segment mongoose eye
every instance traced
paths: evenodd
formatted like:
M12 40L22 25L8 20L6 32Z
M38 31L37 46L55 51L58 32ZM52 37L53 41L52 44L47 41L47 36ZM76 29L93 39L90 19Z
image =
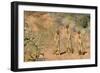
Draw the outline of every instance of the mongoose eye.
M55 32L59 35L59 31Z
M82 32L78 31L78 35L79 34Z
M69 28L69 25L66 25L66 28Z

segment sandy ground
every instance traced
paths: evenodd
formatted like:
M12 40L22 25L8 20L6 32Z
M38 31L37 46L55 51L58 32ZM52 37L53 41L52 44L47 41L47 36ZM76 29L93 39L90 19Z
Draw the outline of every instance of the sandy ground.
M44 50L44 56L45 60L49 61L52 60L67 60L74 59L72 60L77 59L86 59L90 58L90 53L89 49L87 49L87 53L84 55L80 55L76 52L72 53L74 54L70 53L65 53L61 55L57 55L53 53L54 49L46 49L48 50Z

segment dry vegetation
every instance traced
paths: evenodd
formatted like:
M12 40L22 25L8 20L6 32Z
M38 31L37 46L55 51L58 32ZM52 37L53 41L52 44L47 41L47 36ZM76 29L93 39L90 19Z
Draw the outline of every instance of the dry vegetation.
M76 59L83 59L90 58L90 15L88 14L80 14L64 13L46 12L39 12L25 11L24 14L24 47L24 60L25 62L34 61L41 61L58 60Z

